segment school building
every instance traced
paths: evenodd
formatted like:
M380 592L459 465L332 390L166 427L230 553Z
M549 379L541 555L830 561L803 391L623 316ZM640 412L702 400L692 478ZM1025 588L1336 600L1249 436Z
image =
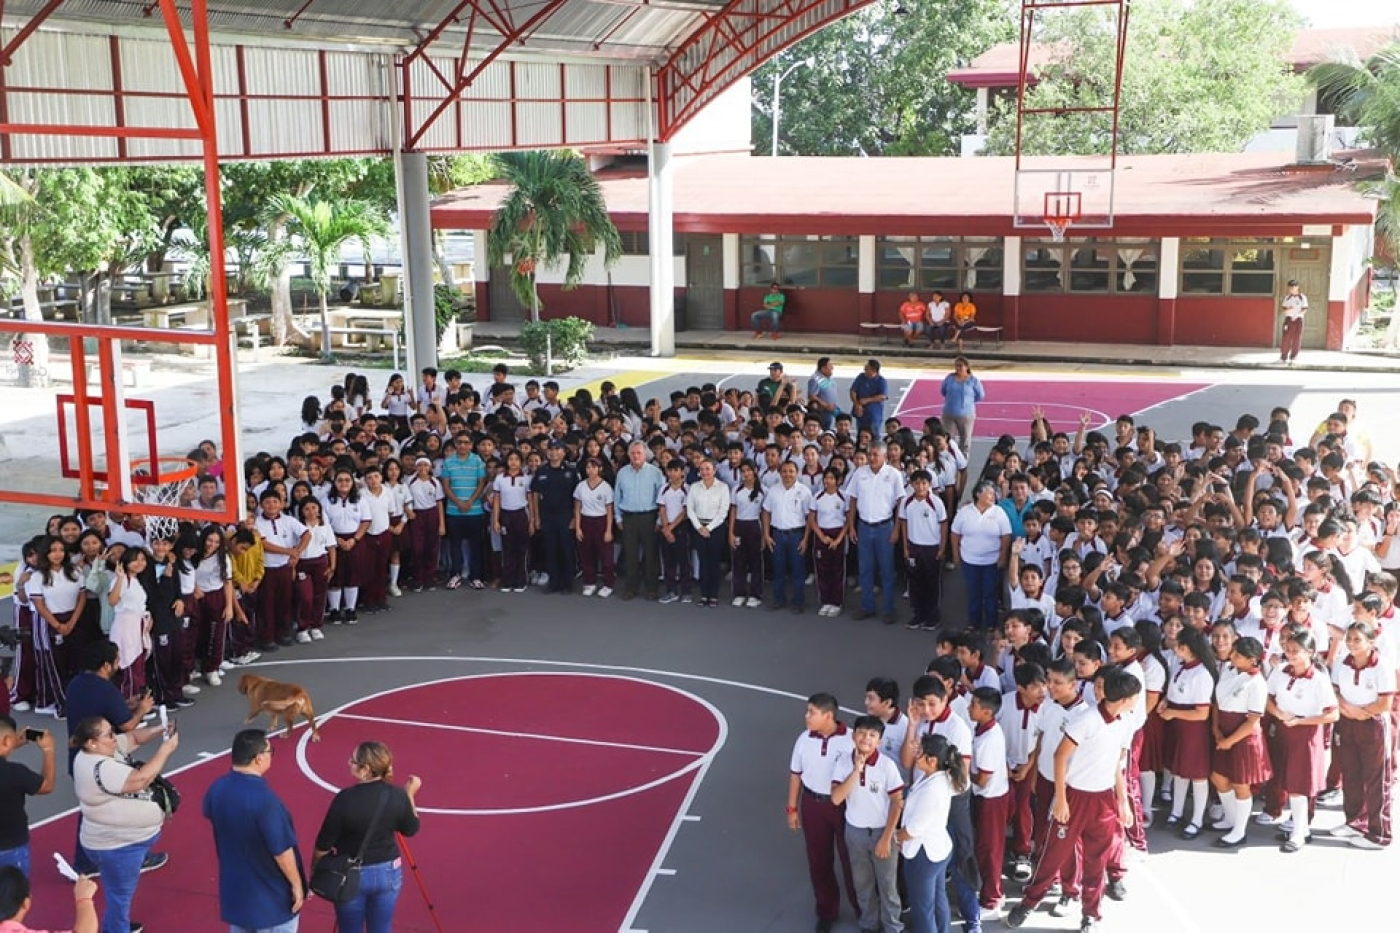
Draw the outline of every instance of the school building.
M1268 152L1120 157L1112 229L1069 231L1065 243L1053 243L1047 231L1015 226L1013 215L1014 160L1007 158L889 158L753 157L741 154L696 155L674 159L674 261L678 330L744 331L770 283L780 282L788 295L786 331L859 334L861 322L892 321L907 291L973 292L980 324L1003 327L1005 339L1170 345L1276 346L1281 332L1277 306L1288 279L1298 279L1311 304L1303 346L1340 350L1359 323L1369 292L1376 203L1354 190L1357 180L1385 172L1385 162L1366 152L1339 153L1318 164L1298 164L1287 154ZM626 255L609 270L596 256L580 289L562 291L562 270L543 270L539 279L546 316L578 315L600 325L648 326L648 197L645 161L623 156L597 172L612 218L623 236ZM485 259L487 226L507 187L491 183L450 193L432 204L434 228L474 232L476 256ZM477 266L476 295L479 320L509 321L527 318L500 269L488 269Z

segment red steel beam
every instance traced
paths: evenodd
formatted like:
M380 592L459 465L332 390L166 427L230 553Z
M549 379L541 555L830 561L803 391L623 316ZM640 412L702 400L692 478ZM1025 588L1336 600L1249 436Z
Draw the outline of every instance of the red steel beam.
M0 50L0 67L7 67L12 63L14 54L28 39L56 10L62 4L63 0L50 0L19 30L9 43Z
M297 21L312 4L315 0L306 0L294 13L283 21L284 28L292 31Z
M81 346L81 337L86 336L107 340L150 341L154 332L149 328L130 325L107 325L53 321L37 321L13 318L0 318L0 333L38 333L68 339ZM162 342L212 346L218 342L218 336L215 330L193 329L180 328L167 334L161 333Z
M139 138L172 140L181 139L197 140L201 138L198 130L192 129L149 127L106 127L83 125L4 123L0 125L0 134L33 135L70 135L109 138Z

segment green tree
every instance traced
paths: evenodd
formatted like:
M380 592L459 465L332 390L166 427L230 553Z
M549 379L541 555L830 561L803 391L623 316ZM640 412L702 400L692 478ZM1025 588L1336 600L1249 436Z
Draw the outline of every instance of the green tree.
M321 337L321 359L325 362L332 360L328 313L328 296L332 283L332 272L338 265L342 246L351 241L358 241L362 244L372 236L381 236L388 231L388 223L378 208L364 201L312 199L283 194L272 197L268 204L269 217L286 218L287 231L307 258L312 284L319 297Z
M512 288L521 302L531 307L532 321L540 321L537 282L538 268L566 263L564 288L575 288L582 280L588 260L599 243L603 247L605 264L611 266L622 254L621 239L609 216L600 185L578 153L563 151L502 152L493 158L499 175L511 184L511 189L493 216L488 235L489 265L493 268L505 265L510 256Z
M1286 0L1134 0L1128 33L1120 102L1118 152L1132 154L1238 151L1252 135L1268 128L1275 117L1300 103L1306 85L1283 60L1301 20ZM1036 42L1051 51L1051 60L1037 71L1037 83L1027 92L1026 107L1044 109L1111 104L1116 56L1114 7L1079 7L1045 15L1043 28L1037 27ZM1111 114L1051 114L1027 115L1021 152L1040 155L1101 154L1110 151ZM998 107L987 147L988 154L1012 154L1015 149L1015 100Z
M1353 56L1316 65L1307 73L1307 79L1318 91L1320 96L1334 101L1337 113L1355 125L1364 128L1367 141L1385 152L1392 161L1400 161L1400 42L1393 42L1363 62Z
M808 155L957 155L961 135L976 131L975 93L949 82L945 75L992 46L1015 38L1016 21L1006 0L877 0L873 4L813 34L759 68L753 78L753 129L758 151L767 152L771 135L774 79L795 63L811 59L811 66L793 70L781 83L780 152Z

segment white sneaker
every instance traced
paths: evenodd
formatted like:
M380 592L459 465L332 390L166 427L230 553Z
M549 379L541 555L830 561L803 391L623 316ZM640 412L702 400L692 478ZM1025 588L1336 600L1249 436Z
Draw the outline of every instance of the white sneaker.
M593 597L599 588L595 585L586 585L582 588L581 595L585 597Z
M312 642L312 637L308 631L300 631L296 636L296 642L303 644L308 644Z
M197 670L193 671L189 674L189 678L191 682L197 681L203 677L203 673Z
M734 607L743 607L745 604L745 598L741 596L733 598L731 605Z
M1358 837L1362 834L1344 822L1343 824L1333 828L1329 831L1329 835L1333 838L1348 839Z
M809 586L815 583L815 574L810 574L805 578L804 585Z
M56 706L45 706L36 708L34 711L37 715L54 716L58 715Z
M388 594L393 597L401 597L403 594L402 590L397 585L391 584L388 589Z
M603 586L597 590L597 596L604 599L609 598L613 593L613 589L607 586Z
M232 661L227 659L220 664L219 671L221 673L225 673L230 670L231 670L234 665Z
M206 677L210 686L217 687L222 685L222 676L218 671L206 673Z
M201 688L192 684L188 684L182 687L182 695L189 697L197 695L201 692Z
M1350 845L1355 848L1366 850L1380 850L1385 848L1385 846L1363 835L1358 834L1348 840Z
M762 604L762 600L756 597L751 597L746 600L745 604L747 608L759 608Z
M242 657L245 664L250 664L257 660L262 656L261 653L255 650L251 650Z
M543 587L549 585L550 579L549 575L546 573L536 573L535 585Z
M311 639L315 641L319 641L324 640L324 635L321 629L317 628L318 629L311 629L309 632Z
M15 711L30 711L32 707L28 701L21 700L16 702L11 705L11 709Z
M1281 815L1276 817L1271 815L1266 812L1262 812L1255 817L1256 824L1266 826L1280 826L1285 823L1285 818Z

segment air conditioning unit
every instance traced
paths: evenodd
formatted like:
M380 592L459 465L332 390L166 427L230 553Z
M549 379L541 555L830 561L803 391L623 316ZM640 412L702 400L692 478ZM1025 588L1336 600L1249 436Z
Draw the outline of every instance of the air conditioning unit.
M1332 142L1334 119L1333 115L1300 115L1297 119L1296 162L1301 165L1312 165L1327 164L1332 161Z

